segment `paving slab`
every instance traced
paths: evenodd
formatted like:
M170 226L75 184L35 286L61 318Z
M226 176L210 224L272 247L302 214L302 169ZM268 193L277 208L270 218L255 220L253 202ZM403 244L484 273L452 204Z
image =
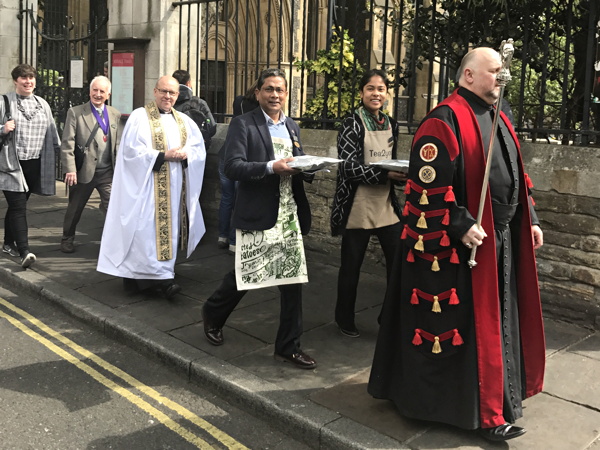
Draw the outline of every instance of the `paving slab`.
M120 307L119 310L130 317L134 317L147 325L164 332L184 327L201 321L201 303L197 300L190 299L181 295L177 295L171 300L166 300L161 293L157 292L155 297L145 297L145 300Z
M546 343L546 356L550 357L554 354L588 337L594 332L581 327L574 327L571 323L554 320L545 319L544 324Z
M594 441L591 445L586 448L586 450L599 450L600 448L600 437Z
M569 348L569 351L600 361L600 336L597 334L593 334L582 340L576 344Z
M562 352L547 361L544 391L552 395L570 402L577 403L600 411L600 384L598 380L600 372L600 360L587 357L578 353L568 352ZM600 419L597 426L600 428Z
M332 387L314 392L309 396L311 400L337 412L342 415L401 442L406 442L424 432L424 425L427 430L427 425L422 422L404 418L399 414L391 401L375 399L367 393L367 386L370 370L366 369L354 376Z
M146 297L142 294L127 294L123 289L123 285L122 280L106 275L106 279L102 281L98 281L93 284L79 288L78 291L87 296L96 300L105 305L113 308L117 308L126 305L143 301Z
M208 342L204 336L202 324L193 324L179 329L168 332L178 339L204 351L209 354L224 361L231 362L240 356L249 354L268 345L264 342L254 337L227 326L223 330L225 342L222 346L214 346Z

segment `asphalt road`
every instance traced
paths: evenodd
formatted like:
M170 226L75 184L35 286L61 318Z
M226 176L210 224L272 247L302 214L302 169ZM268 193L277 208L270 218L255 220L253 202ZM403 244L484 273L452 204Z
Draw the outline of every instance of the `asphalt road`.
M93 329L64 314L49 304L0 288L0 449L14 450L29 449L125 449L129 450L210 448L303 450L308 448L247 413L221 400L213 394L171 372L163 365L139 354L125 346L110 340Z

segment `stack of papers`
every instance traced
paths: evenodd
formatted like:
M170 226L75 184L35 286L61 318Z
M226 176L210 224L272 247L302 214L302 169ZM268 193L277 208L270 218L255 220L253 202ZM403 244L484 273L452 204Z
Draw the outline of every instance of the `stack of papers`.
M324 157L308 155L303 155L301 156L296 156L294 160L287 163L288 166L302 171L314 171L326 169L336 165L342 161L341 159L337 159L328 157Z
M409 161L407 160L390 159L392 160L383 160L375 162L370 163L370 165L374 165L390 171L408 172Z

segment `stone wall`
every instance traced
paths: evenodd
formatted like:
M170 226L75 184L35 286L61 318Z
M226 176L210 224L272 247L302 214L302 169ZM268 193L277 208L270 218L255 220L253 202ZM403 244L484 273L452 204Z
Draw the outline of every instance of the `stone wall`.
M3 94L10 91L14 91L14 84L10 73L19 63L19 36L20 22L18 18L20 10L19 0L2 0L0 3L0 66L2 69L0 72L0 93ZM32 39L32 28L29 32L30 39ZM34 5L36 11L38 7Z
M523 155L525 166L535 185L533 192L537 210L545 236L545 244L538 252L538 265L544 312L547 316L600 328L600 149L523 143ZM306 247L319 254L333 265L339 264L340 237L331 237L329 229L329 214L335 186L336 172L318 172L312 185L306 185L313 214L313 227L311 233L304 238ZM217 166L218 160L217 152L224 142L227 126L219 124L218 132L214 138L209 152L204 186L201 201L208 227L217 227L217 213L219 197L219 186ZM306 154L336 157L336 133L332 131L311 130L302 130L302 140ZM370 246L366 260L365 269L383 272L383 256L374 238L374 245ZM412 136L402 135L399 158L407 158ZM399 198L403 200L404 194L398 191Z
M538 214L545 236L545 244L538 252L538 269L545 312L568 320L588 324L600 329L600 149L539 144L527 144L522 147L526 167L534 183L534 197Z

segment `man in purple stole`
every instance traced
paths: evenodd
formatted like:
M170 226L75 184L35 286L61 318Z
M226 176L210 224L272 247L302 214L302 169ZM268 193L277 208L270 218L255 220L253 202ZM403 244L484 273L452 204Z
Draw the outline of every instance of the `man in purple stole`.
M90 102L69 109L66 118L61 149L61 159L65 182L69 188L69 201L63 225L63 234L61 242L61 251L65 253L73 253L75 232L82 213L94 189L98 191L100 198L100 210L106 214L111 191L114 166L122 128L120 112L114 108L105 104L110 96L111 86L110 80L104 76L97 76L90 82ZM75 152L77 147L83 148L85 154L81 167L76 167Z

